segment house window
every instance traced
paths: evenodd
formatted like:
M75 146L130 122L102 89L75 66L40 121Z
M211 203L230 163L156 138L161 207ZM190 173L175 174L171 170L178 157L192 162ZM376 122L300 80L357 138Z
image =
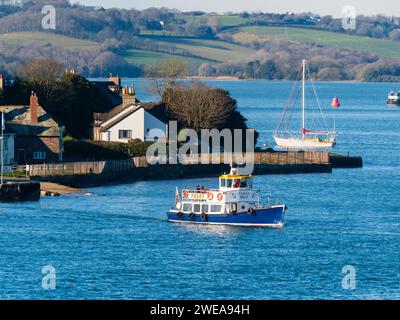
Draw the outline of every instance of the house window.
M46 159L46 152L33 152L33 159L38 160L42 160Z
M119 130L119 139L128 139L132 138L132 130Z

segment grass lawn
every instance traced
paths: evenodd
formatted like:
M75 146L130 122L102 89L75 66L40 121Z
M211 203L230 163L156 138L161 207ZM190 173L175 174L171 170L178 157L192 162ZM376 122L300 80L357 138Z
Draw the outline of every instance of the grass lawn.
M222 41L204 39L188 37L151 36L147 38L161 42L165 42L178 48L189 51L193 54L204 58L205 59L215 60L219 62L236 61L246 59L250 56L255 53L255 50L239 45L227 43Z
M218 15L214 14L207 14L209 15L197 16L189 16L185 17L186 22L192 22L190 21L198 22L216 19L222 27L235 27L248 22L250 20L247 18L242 18L238 15L232 15L222 14Z
M0 34L0 41L5 41L13 43L20 43L22 42L26 43L47 44L49 43L55 46L66 47L66 48L87 50L96 49L100 48L100 44L92 41L77 39L74 38L47 32L17 32L15 33Z
M202 63L207 62L205 60L186 57L177 56L175 55L149 51L143 50L132 49L130 50L126 50L124 54L119 54L124 58L130 63L141 65L150 65L158 63L163 60L174 59L184 59L191 66L199 67Z
M234 27L243 24L247 23L250 20L247 18L241 18L240 16L236 15L218 15L216 17L221 25L221 26L226 27Z
M286 40L299 43L316 44L328 47L335 47L349 49L356 49L375 54L379 56L400 59L400 42L373 38L349 35L339 33L299 28L286 27L250 26L252 27L242 27L238 33L234 35L235 39L243 43L256 40Z

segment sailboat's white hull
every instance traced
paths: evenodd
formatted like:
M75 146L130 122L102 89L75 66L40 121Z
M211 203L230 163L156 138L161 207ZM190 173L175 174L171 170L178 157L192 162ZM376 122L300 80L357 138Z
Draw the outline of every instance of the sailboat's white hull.
M281 148L290 149L290 148L297 149L312 149L327 148L325 149L333 148L335 144L335 140L333 139L323 140L316 138L303 138L305 139L300 138L290 137L288 138L284 137L280 137L274 136L274 139L277 145L277 147Z

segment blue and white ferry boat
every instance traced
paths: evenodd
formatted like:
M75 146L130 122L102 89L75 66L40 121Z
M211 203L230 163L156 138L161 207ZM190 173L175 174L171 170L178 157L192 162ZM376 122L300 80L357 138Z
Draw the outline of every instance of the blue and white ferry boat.
M261 192L253 190L253 176L241 175L237 173L237 169L232 168L230 173L219 176L219 189L206 189L203 187L199 187L194 190L182 190L181 197L177 188L175 199L175 207L167 212L168 220L172 222L203 224L244 226L281 228L284 226L284 218L287 208L285 204L262 204Z

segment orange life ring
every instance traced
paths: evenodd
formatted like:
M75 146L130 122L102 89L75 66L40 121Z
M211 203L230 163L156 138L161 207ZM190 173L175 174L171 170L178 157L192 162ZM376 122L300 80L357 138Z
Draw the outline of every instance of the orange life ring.
M183 195L182 195L184 199L187 199L188 197L188 193L185 189L183 192Z
M217 197L218 201L222 201L223 197L222 193L218 193Z
M211 201L212 201L214 196L212 192L209 192L208 195L208 200Z

